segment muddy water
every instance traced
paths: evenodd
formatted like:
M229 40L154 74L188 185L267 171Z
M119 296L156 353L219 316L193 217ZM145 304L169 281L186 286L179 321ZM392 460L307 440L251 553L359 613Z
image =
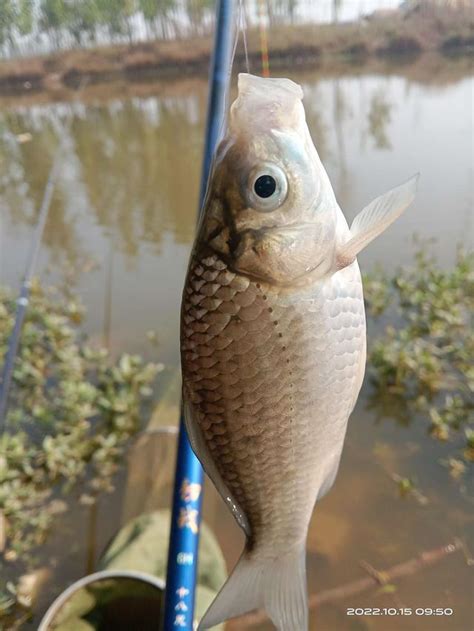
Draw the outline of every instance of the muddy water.
M194 229L206 104L206 83L191 81L84 92L81 102L34 103L12 102L0 104L0 204L1 213L0 282L17 286L21 276L41 194L52 157L60 143L64 156L60 181L46 229L39 267L42 278L55 282L71 276L89 312L84 327L92 338L116 351L140 351L167 364L161 389L178 368L178 311L181 288ZM311 72L290 75L304 86L308 123L339 200L350 220L367 201L419 171L422 175L418 199L406 216L359 258L365 271L381 262L389 270L412 259L412 234L437 238L436 253L442 265L451 265L459 242L472 247L473 227L472 115L474 78L454 72L446 61L435 75L391 67L388 73L324 76ZM428 439L423 421L410 419L373 398L368 380L350 423L345 451L337 484L315 511L308 541L308 573L311 593L363 577L360 559L382 569L449 542L456 536L472 536L472 506L462 485L452 482L439 461L449 453L449 448ZM462 554L455 554L435 566L404 579L397 590L376 590L319 608L310 621L320 631L466 631L474 625L468 591L472 581ZM54 564L48 599L66 583L90 570L127 509L126 471L122 472L116 494L102 500L93 512L81 508L63 520L43 552L42 562ZM230 568L241 552L242 536L212 489L207 490L204 518L216 530ZM347 616L347 607L406 608L451 608L453 615ZM172 474L172 438L166 438L169 450L158 447L164 464L163 481L153 501L166 506ZM393 475L414 477L427 502L399 498ZM157 346L150 345L146 332L156 331Z

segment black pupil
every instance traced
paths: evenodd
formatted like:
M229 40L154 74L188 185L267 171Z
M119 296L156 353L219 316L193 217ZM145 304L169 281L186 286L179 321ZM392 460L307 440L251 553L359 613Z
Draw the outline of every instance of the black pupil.
M262 175L256 179L254 186L255 193L262 198L267 198L272 196L276 189L276 181L272 176L268 175Z

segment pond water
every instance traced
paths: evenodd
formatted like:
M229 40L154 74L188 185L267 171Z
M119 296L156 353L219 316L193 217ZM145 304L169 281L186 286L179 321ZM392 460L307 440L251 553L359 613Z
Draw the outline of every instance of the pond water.
M178 319L180 295L194 230L207 99L206 81L186 81L89 88L75 102L0 101L0 282L19 286L42 192L55 151L62 146L61 175L45 232L38 272L44 280L55 282L73 273L76 289L87 308L86 333L116 353L125 350L143 353L166 364L165 379L178 369ZM370 200L419 171L421 175L418 198L410 210L359 258L364 272L381 263L388 271L413 259L413 234L436 239L435 254L444 267L453 264L458 243L471 248L473 235L473 78L455 61L431 62L417 60L416 66L389 66L384 70L323 73L316 70L287 74L303 85L308 124L341 206L350 220ZM337 586L365 575L358 562L362 559L378 568L385 568L472 533L472 504L458 482L453 482L438 460L449 454L449 447L428 439L425 422L410 422L373 399L368 378L351 421L338 482L314 513L308 544L308 568L310 592ZM383 631L468 631L473 623L468 587L472 582L464 556L456 554L429 568L401 581L396 592L378 590L319 608L310 621L320 631L372 630ZM47 593L52 596L67 582L90 570L120 519L126 471L121 474L117 493L100 501L92 516L88 509L63 519L41 556L54 554L55 576ZM226 508L209 487L203 517L215 530L231 568L240 554L243 539ZM453 616L368 617L346 616L346 607L451 607ZM414 477L427 503L399 498L393 475ZM66 558L61 555L61 546L70 545L71 537L76 539ZM152 346L146 336L153 329L158 343ZM166 490L172 475L172 458L167 458L169 474ZM159 502L167 505L168 495L164 492Z

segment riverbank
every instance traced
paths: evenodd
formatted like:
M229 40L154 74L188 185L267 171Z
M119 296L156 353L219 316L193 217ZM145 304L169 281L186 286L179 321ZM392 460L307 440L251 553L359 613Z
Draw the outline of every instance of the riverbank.
M408 13L390 12L361 22L348 24L279 26L271 29L269 33L271 68L276 69L294 66L305 67L321 67L346 65L352 69L375 63L383 63L388 59L414 59L423 52L434 51L444 56L462 55L474 50L474 15L468 10L431 9L421 8ZM146 79L207 76L213 38L209 36L184 40L153 41L131 45L120 45L91 49L66 50L42 57L9 60L0 64L0 94L6 95L42 92L56 93L75 89L79 86L121 81L142 81ZM247 35L250 66L257 72L260 67L260 41L258 30L250 30ZM238 46L235 62L236 68L245 69L245 57L242 48Z
M465 55L448 58L436 52L426 52L418 55L400 58L368 58L362 63L349 63L345 60L335 57L327 57L316 65L298 68L298 79L312 81L319 79L329 79L371 75L375 77L402 77L415 84L434 86L449 86L473 73L471 58ZM185 75L178 77L172 75L155 80L152 74L136 76L133 81L119 77L115 80L94 83L84 82L80 97L81 103L90 104L106 103L113 99L159 97L182 98L198 93L207 80L206 75L193 76ZM26 107L51 103L72 103L76 101L78 92L77 87L64 86L53 90L25 90L21 92L7 92L0 90L0 107L7 109L19 106ZM260 67L257 63L250 65L251 72L258 72ZM288 67L281 66L278 74L288 74Z

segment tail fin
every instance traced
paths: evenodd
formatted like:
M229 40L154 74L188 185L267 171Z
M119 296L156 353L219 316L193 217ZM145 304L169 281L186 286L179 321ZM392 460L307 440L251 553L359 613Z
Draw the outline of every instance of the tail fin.
M304 546L278 559L265 561L251 560L245 551L234 570L201 621L198 630L204 631L226 620L263 607L279 631L308 631L308 612L305 561L305 551Z

